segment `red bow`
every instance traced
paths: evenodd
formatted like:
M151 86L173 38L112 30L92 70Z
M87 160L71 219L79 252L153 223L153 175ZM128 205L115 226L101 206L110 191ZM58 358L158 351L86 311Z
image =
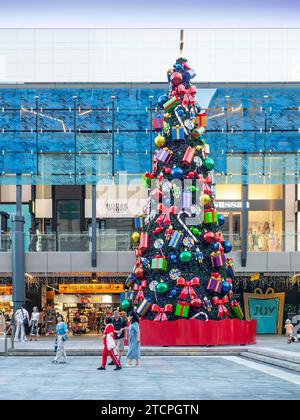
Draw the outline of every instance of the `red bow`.
M221 318L228 315L228 310L225 305L225 304L229 303L229 301L228 296L225 296L221 299L217 298L219 297L214 297L212 300L212 302L214 306L218 306L218 317Z
M161 225L162 223L165 225L170 225L171 221L170 218L170 214L174 215L176 212L176 207L174 206L169 207L169 208L164 206L163 204L159 204L158 207L158 212L162 212L162 214L157 218L155 222L157 225Z
M157 315L154 320L155 321L168 321L168 319L166 313L168 312L172 312L173 308L174 307L170 304L164 305L166 306L162 308L157 305L158 304L153 304L151 309L152 311L157 313Z
M136 296L134 301L135 303L139 303L139 301L144 300L144 295L143 291L147 286L147 282L146 280L142 280L140 285L137 285L135 282L133 290L138 292Z
M212 178L209 174L206 178L201 174L199 174L198 177L197 177L199 181L204 183L205 184L211 185L212 183Z
M177 281L176 285L179 286L183 286L183 289L179 297L179 299L187 300L186 299L189 294L191 300L195 299L197 296L196 292L195 291L192 286L199 286L200 282L200 280L197 276L190 280L192 281L187 281L183 278L178 278Z
M189 105L195 105L196 103L195 94L196 96L196 88L193 84L190 88L186 89L185 88L185 93L183 98L182 105L186 106Z

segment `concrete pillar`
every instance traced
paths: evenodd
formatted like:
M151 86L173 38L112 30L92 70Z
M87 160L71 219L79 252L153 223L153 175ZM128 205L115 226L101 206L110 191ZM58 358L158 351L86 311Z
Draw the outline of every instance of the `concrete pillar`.
M16 213L13 217L12 222L13 227L12 232L12 268L13 290L13 297L14 311L20 308L21 305L25 303L25 275L24 252L24 218L22 215L22 186L17 184L16 189Z
M295 206L296 196L295 185L291 184L285 184L285 215L285 219L283 224L284 228L285 240L281 240L283 244L285 241L285 251L291 252L295 251L296 245L296 219L297 213L295 213Z

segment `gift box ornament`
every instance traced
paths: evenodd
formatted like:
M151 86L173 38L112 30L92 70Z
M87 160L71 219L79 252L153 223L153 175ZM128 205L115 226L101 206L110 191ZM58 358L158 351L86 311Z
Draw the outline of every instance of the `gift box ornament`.
M158 150L156 153L156 158L157 160L166 164L168 164L170 161L172 157L173 153L170 149L166 148L165 148Z
M153 258L152 257L151 265L151 269L155 271L164 272L168 271L167 270L167 261L165 257L160 255L158 255Z
M140 237L140 241L139 248L143 251L145 251L149 249L150 242L149 233L145 232L142 232Z
M195 155L195 149L192 147L188 146L186 150L182 159L182 163L185 165L190 165L192 162Z
M199 139L205 132L205 128L203 127L199 127L192 130L192 134L191 132L193 138L195 139Z
M178 316L185 318L187 318L189 313L190 305L189 303L185 302L177 302L175 310L175 315Z
M222 291L222 278L220 274L218 273L211 273L210 280L209 278L208 282L206 286L206 289L212 292L219 293L223 292Z
M225 265L226 261L226 257L225 257L224 253L223 253L219 251L215 251L217 252L213 252L210 254L211 266L214 268L220 267L224 265Z
M218 213L215 209L211 208L212 209L204 209L204 214L203 219L204 223L218 223Z
M163 130L164 126L164 118L162 117L157 117L159 118L154 118L153 123L153 127L155 131L159 131Z
M226 258L226 267L228 275L231 279L234 279L235 275L235 273L234 262L232 258Z
M180 231L174 231L174 232L171 238L168 246L174 249L178 249L178 248L182 243L184 234Z
M135 278L134 274L132 273L130 273L126 279L124 283L124 287L125 289L129 289L134 283L136 279Z
M192 192L184 191L182 194L182 208L185 209L190 209L192 206Z
M235 317L239 319L239 320L243 320L244 318L244 314L242 309L238 301L236 301L236 300L232 302L230 306L233 313Z
M144 299L138 306L136 311L139 316L143 316L150 310L152 306L152 302L146 298L144 298Z
M145 219L147 219L143 216L137 216L134 218L135 228L136 229L140 230L144 228L145 224Z
M168 101L163 104L163 107L165 111L170 111L172 110L180 104L180 99L178 97L174 96L173 97L168 100Z
M199 113L195 118L195 125L198 127L206 127L207 125L207 116L206 112L202 113Z
M205 143L202 148L202 156L205 160L206 159L209 157L210 152L210 148L209 144Z
M175 126L177 127L172 127L172 140L184 140L185 136L184 127L182 126Z

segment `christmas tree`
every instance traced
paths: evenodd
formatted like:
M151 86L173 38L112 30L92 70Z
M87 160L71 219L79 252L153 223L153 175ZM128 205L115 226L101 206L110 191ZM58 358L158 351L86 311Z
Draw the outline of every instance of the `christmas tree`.
M128 310L135 306L138 314L145 319L158 321L195 318L201 320L232 318L244 319L239 303L233 298L232 283L234 276L234 264L231 258L226 258L226 254L231 251L231 243L225 240L220 229L225 218L216 211L215 204L214 160L209 156L209 145L205 142L206 122L206 114L196 102L196 86L191 83L196 74L194 70L190 68L186 59L180 57L168 72L169 92L158 98L158 106L161 110L154 119L153 127L157 134L155 138L156 150L153 159L152 171L144 174L144 182L149 191L149 196L145 214L135 218L136 231L132 235L132 239L135 244L136 260L135 266L125 282L128 297L122 303L122 310Z

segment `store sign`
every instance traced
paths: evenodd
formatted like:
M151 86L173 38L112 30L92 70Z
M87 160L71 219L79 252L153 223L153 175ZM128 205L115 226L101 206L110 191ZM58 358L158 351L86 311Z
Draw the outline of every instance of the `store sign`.
M216 201L215 203L217 208L221 210L222 209L242 209L242 201ZM251 207L250 206L248 201L247 204L247 208Z
M0 286L0 296L11 296L12 294L12 286Z
M124 284L110 284L103 283L99 284L59 284L59 293L64 294L102 294L119 293L123 292L124 288Z

